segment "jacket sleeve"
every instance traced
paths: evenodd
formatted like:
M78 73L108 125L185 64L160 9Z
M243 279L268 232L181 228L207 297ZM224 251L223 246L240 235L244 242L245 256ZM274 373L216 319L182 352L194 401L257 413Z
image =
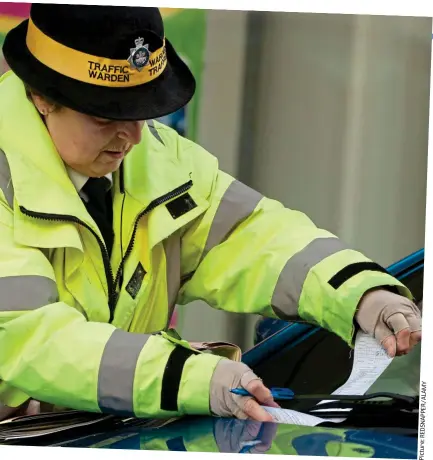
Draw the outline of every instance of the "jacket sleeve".
M127 416L148 417L170 416L188 413L209 414L209 384L214 368L220 358L191 351L187 342L179 341L164 333L154 335L134 334L120 330L109 324L89 322L78 310L58 300L55 275L49 261L40 249L18 246L13 239L13 212L3 200L0 192L0 403L15 407L26 401L29 397L52 404L79 410L110 413ZM188 379L181 378L187 373Z
M189 164L195 180L210 204L206 212L192 224L183 235L182 270L184 277L178 303L183 304L200 299L215 308L238 313L249 313L287 320L304 320L332 331L348 343L352 344L354 329L354 317L358 303L366 291L379 286L394 286L403 295L411 298L411 294L406 287L366 256L348 246L334 235L327 231L316 227L304 213L284 207L281 203L264 196L220 170L216 159L203 149L187 140L181 140L179 152Z

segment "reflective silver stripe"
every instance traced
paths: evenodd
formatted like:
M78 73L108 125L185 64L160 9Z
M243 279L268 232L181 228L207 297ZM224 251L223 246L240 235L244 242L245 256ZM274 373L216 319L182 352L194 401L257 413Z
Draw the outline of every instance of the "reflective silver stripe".
M170 236L163 244L166 257L166 277L167 283L168 305L168 314L166 327L168 327L175 308L178 294L180 287L180 274L181 270L180 265L180 260L181 256L180 251L180 237L177 232Z
M138 358L150 335L129 333L119 329L116 329L108 340L104 350L99 371L98 382L98 403L101 411L126 416L134 416L133 393L135 374Z
M154 124L154 120L148 120L147 123L149 130L154 137L160 142L164 145L165 145L156 128Z
M238 224L251 215L263 197L260 193L252 189L239 181L234 180L230 185L224 194L219 205L211 225L202 258L203 259L210 250L225 240Z
M10 207L13 208L14 191L11 179L11 174L9 165L5 153L0 149L0 189L3 193Z
M4 152L0 148L0 189L3 193L6 199L9 206L13 208L14 195L14 191L13 184L11 178L11 173L7 158ZM49 260L49 250L45 248L39 248L39 249Z
M332 237L330 238L319 238L314 240L288 260L279 277L272 299L272 307L275 313L282 319L294 319L299 317L298 312L298 307L300 298L305 281L311 269L320 262L331 255L348 248L338 238Z
M55 281L46 277L34 275L27 275L23 276L18 276L4 277L0 278L0 311L21 311L34 310L58 301L58 293Z

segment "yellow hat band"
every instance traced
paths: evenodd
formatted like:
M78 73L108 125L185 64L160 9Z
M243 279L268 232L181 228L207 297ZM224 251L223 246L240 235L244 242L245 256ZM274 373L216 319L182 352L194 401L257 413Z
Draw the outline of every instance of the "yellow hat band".
M147 83L157 78L164 70L167 64L165 40L163 46L154 52L150 52L143 39L138 37L135 41L135 46L128 50L130 54L129 58L118 60L95 56L72 49L54 40L46 35L29 19L26 41L29 50L34 57L46 66L63 75L82 82L105 87L131 87Z

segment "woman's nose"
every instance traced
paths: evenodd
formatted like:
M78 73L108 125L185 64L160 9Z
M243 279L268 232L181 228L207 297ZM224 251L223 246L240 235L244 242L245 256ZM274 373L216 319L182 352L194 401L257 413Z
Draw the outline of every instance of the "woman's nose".
M137 121L129 121L127 122L122 122L120 126L119 133L119 138L123 139L134 145L139 143L141 141L143 122Z

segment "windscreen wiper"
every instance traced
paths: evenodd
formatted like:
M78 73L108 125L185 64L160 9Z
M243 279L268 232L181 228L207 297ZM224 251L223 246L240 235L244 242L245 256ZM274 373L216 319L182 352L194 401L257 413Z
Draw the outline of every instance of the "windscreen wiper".
M356 406L376 406L387 407L412 408L419 405L419 398L392 393L384 392L379 392L366 395L299 395L299 397L295 397L294 400L307 400L312 402L317 401L322 403L317 407L326 408L331 408L335 407L342 408L348 408Z

